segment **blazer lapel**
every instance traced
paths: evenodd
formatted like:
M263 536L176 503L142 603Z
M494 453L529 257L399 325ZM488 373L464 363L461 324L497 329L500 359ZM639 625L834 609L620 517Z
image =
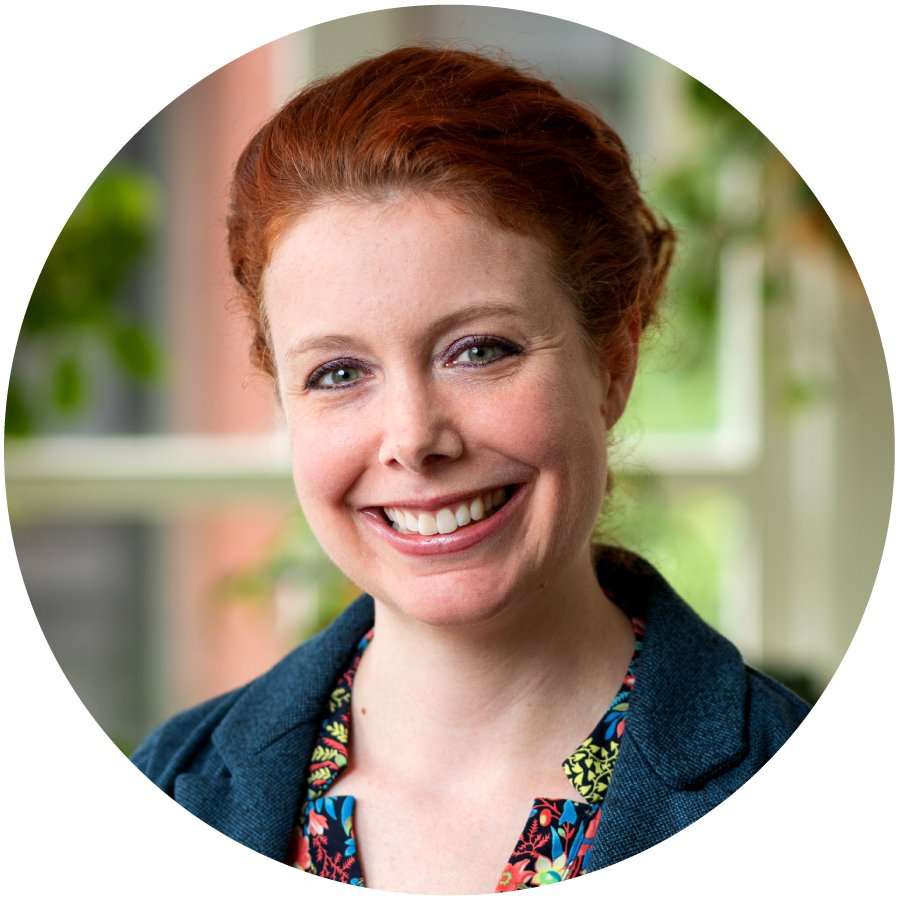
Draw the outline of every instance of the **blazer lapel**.
M309 763L332 686L349 660L361 637L372 627L374 612L372 599L364 594L328 629L298 648L268 673L255 681L212 733L213 749L203 774L183 773L174 780L174 799L187 810L236 841L278 861L285 861L304 790Z
M641 754L635 742L624 738L607 797L602 808L601 819L586 871L593 872L641 852L658 843L679 830L685 823L679 825L672 821L671 790L659 777L653 768Z
M629 615L644 615L646 627L622 742L587 871L593 871L626 858L664 840L706 812L709 801L698 789L718 774L738 764L749 751L745 731L747 682L745 666L737 649L700 619L648 563L630 555L627 564L605 569L601 561L597 576Z
M313 721L293 728L282 738L250 758L242 760L215 776L186 773L176 777L173 796L177 802L198 817L229 837L266 856L281 861L286 859L293 826L296 821L301 802L309 759L318 734L318 721Z

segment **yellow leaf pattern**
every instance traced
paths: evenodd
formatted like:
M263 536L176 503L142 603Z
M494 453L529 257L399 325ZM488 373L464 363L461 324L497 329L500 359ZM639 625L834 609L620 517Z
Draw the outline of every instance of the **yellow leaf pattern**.
M331 721L326 727L326 732L337 741L345 745L348 743L349 739L348 727L344 723L337 721Z
M333 761L336 765L341 766L345 765L347 760L346 754L339 749L318 744L314 749L311 759L311 763L318 763L328 761Z
M580 746L563 764L563 769L569 780L579 793L588 801L594 803L599 801L608 787L618 755L618 743L610 742L608 747L596 744L592 736L583 742Z
M329 767L320 767L310 771L309 779L311 782L320 781L330 778L332 771Z
M329 700L329 712L334 714L350 703L350 691L343 686L339 686L331 694Z

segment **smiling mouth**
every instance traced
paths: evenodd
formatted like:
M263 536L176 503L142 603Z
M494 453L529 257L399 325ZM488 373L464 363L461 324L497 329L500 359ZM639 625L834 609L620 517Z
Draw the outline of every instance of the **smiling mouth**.
M491 517L511 497L517 485L510 485L489 491L435 510L419 511L397 507L382 507L382 511L388 523L396 531L402 534L419 534L425 536L449 534Z

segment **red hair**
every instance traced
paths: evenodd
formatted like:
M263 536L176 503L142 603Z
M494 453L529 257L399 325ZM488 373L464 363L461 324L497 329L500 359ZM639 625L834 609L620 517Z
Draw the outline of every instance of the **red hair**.
M548 82L481 55L455 50L408 46L359 63L341 73L309 85L272 116L248 144L236 165L228 224L230 258L255 331L251 353L255 363L274 376L262 300L262 279L280 236L305 213L332 200L380 201L402 193L425 193L451 201L503 227L538 238L548 249L555 277L571 299L585 334L605 360L611 360L637 321L642 329L654 320L675 243L672 227L656 218L641 196L628 153L619 137L596 112L564 96Z

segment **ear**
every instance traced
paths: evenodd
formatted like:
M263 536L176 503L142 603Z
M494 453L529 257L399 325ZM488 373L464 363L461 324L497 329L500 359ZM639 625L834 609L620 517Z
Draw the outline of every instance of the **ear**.
M627 338L608 364L609 381L603 411L607 429L611 429L624 413L634 382L638 361L640 340L642 332L640 317L636 316L631 320L627 329Z

